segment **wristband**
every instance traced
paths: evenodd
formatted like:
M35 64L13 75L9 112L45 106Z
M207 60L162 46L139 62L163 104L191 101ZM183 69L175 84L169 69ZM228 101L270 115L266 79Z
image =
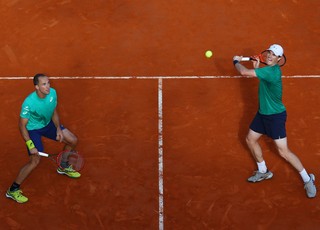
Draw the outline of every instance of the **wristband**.
M29 150L33 149L34 147L35 149L35 146L32 140L28 140L27 142L26 140L26 144Z
M240 62L237 60L233 60L233 64L235 65Z

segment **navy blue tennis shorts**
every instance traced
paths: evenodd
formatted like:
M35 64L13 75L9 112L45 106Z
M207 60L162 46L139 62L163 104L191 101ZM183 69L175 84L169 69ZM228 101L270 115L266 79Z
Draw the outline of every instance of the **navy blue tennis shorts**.
M44 151L43 143L42 142L41 138L42 136L53 140L57 141L56 139L57 133L57 129L54 124L52 120L51 120L48 125L43 128L35 130L28 130L28 131L30 138L33 142L38 151ZM61 130L65 129L61 124ZM30 154L30 152L28 149L28 153Z
M278 114L268 115L263 115L258 112L257 113L254 118L250 126L250 129L258 133L266 135L273 139L273 140L285 138L286 136L286 129L285 125L286 123L287 115L286 111L283 112Z

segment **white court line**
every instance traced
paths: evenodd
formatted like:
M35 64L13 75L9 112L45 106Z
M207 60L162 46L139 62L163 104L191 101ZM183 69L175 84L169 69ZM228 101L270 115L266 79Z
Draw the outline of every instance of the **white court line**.
M52 79L67 80L73 79L72 80L80 79L79 80L91 79L104 80L119 80L140 79L219 79L223 78L227 79L240 78L253 78L255 77L241 76L118 76L120 77L112 76L71 76L73 77L67 76L49 76L51 80ZM11 77L0 77L0 80L18 80L33 79L33 77L17 76L13 76ZM293 75L291 76L283 76L283 78L320 78L320 75Z
M163 187L163 115L162 92L162 78L161 78L159 79L158 80L158 149L159 167L158 171L159 177L159 224L159 230L163 230L164 228L164 218L163 214L164 210Z

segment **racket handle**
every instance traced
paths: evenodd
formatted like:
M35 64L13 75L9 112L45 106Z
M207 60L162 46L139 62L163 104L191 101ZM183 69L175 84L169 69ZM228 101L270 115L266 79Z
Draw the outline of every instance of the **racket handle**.
M252 59L249 57L242 57L241 61L250 61Z
M38 152L40 156L49 157L49 154L42 152Z

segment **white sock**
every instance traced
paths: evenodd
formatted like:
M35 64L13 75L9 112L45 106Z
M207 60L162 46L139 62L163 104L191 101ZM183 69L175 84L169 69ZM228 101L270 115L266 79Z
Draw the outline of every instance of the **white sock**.
M305 183L309 181L310 181L311 178L310 177L304 168L301 172L299 172L301 177L304 182Z
M261 161L263 162L257 162L258 170L258 171L262 173L266 173L267 171L267 169L265 161Z

